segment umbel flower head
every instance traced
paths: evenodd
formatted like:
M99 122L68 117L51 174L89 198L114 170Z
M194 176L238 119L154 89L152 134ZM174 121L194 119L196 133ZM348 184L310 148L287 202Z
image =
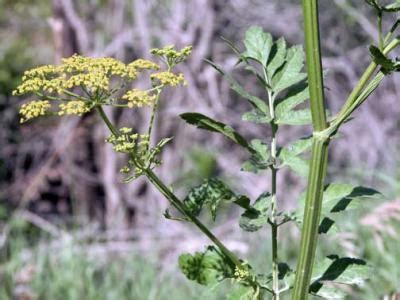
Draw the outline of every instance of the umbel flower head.
M68 58L63 58L60 65L45 65L26 71L22 78L22 82L12 94L17 95L34 94L38 99L22 105L20 109L21 122L25 122L31 119L50 113L54 113L59 116L70 115L82 115L89 112L98 105L110 105L119 107L138 108L153 104L159 96L163 88L170 86L175 86L186 83L182 74L175 74L172 70L175 65L185 60L190 55L191 47L186 47L179 51L172 46L159 49L155 49L151 51L165 63L165 70L160 70L161 68L158 64L150 60L138 59L128 64L122 62L116 59L107 57L99 58L85 57L76 54ZM149 88L145 90L134 89L130 90L126 88L132 85L133 81L144 71L149 71Z

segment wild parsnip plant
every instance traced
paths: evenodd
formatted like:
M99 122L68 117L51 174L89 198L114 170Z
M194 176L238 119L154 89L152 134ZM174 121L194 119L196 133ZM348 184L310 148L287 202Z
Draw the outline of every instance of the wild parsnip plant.
M377 11L378 43L370 47L372 61L339 112L333 117L328 117L326 112L320 50L317 0L303 0L306 45L307 75L304 71L304 52L301 46L288 46L283 38L276 39L256 26L250 27L245 34L244 50L226 41L238 58L238 65L256 79L265 92L261 99L245 89L234 77L212 62L208 61L230 84L232 89L248 102L250 110L242 116L243 121L270 129L270 134L261 139L248 140L228 125L199 113L190 112L180 115L184 121L200 128L221 134L246 150L249 156L240 169L263 175L270 171L270 181L261 195L253 201L246 196L237 194L219 178L206 178L200 186L194 187L184 199L179 199L169 187L153 171L161 162L159 153L172 138L164 138L155 145L150 144L155 114L164 89L186 84L183 74L175 73L174 67L190 56L191 46L178 51L172 46L150 51L164 63L162 67L155 62L141 59L125 64L113 58L90 58L77 55L64 59L60 65L47 65L25 72L21 85L14 91L17 95L34 94L38 99L20 106L21 123L45 115L82 115L95 110L110 130L110 135L106 140L118 152L126 154L126 165L120 170L128 183L140 176L145 176L165 197L180 215L174 216L165 211L165 218L192 223L214 243L203 252L180 255L179 266L186 277L204 285L214 285L229 278L236 286L228 296L229 299L263 299L268 296L277 299L290 294L293 300L307 299L309 293L330 299L344 297L345 291L342 287L360 286L368 277L371 269L362 259L332 255L314 265L318 234L331 234L338 230L336 222L338 213L360 204L361 199L381 196L378 192L369 188L341 183L325 183L329 143L339 129L378 86L385 76L400 69L400 62L387 55L400 44L400 38L394 36L398 21L385 36L381 22L385 14L400 11L400 1L386 5L373 0L365 0ZM238 224L244 231L253 232L268 226L271 235L272 269L267 274L257 274L249 263L229 250L197 217L206 206L215 222L221 203L230 203L244 209ZM288 168L301 177L308 177L307 191L300 197L298 210L290 212L279 211L277 191L286 187L277 185L277 178L282 168ZM150 105L152 112L146 132L136 132L130 127L117 128L104 113L104 106L111 106L117 109L135 109ZM287 222L296 222L301 229L301 243L297 267L290 266L279 258L279 228ZM279 137L282 127L313 125L313 133L283 146ZM139 76L148 76L148 89L132 88L132 83ZM304 105L311 98L309 109Z

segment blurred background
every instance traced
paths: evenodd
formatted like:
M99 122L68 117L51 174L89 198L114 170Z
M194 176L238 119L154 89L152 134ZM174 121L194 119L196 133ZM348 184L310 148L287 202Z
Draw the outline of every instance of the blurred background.
M108 132L93 113L80 118L44 118L20 126L18 112L22 99L10 95L19 82L24 70L42 64L57 63L62 58L76 53L92 56L113 56L127 63L139 57L150 58L149 49L174 43L178 48L193 44L192 57L180 67L189 85L166 93L157 119L156 138L175 136L174 141L163 152L163 164L156 172L182 196L206 177L221 176L238 192L247 194L253 199L268 188L268 174L257 175L241 172L240 165L247 158L244 152L220 136L197 130L179 119L178 114L189 111L201 112L229 124L249 138L269 136L265 128L241 121L241 114L247 110L247 103L231 92L228 84L203 59L210 59L228 70L234 70L236 59L221 37L227 38L240 47L246 29L253 24L261 26L276 38L284 36L289 44L301 44L303 40L300 1L288 0L90 0L84 1L64 0L40 1L18 0L0 0L0 299L223 299L229 283L213 291L186 280L177 269L178 253L202 250L209 242L190 225L165 220L162 213L169 207L161 195L142 178L128 185L122 183L118 171L125 160L103 142ZM341 137L331 144L329 180L351 182L376 188L384 194L384 200L365 202L362 210L348 213L342 220L343 229L334 240L323 236L319 251L321 256L337 252L366 259L374 269L374 275L364 288L352 291L348 299L386 299L400 292L400 246L400 170L399 75L391 75L340 133ZM320 5L327 102L332 113L337 111L369 61L368 43L377 39L376 21L372 11L362 0L321 0ZM267 229L251 234L241 232L237 222L240 212L228 206L214 224L206 215L202 217L230 248L263 268L259 272L266 272L270 261ZM279 178L279 209L293 209L306 182L282 171ZM294 225L284 226L280 240L281 258L295 265L299 231ZM107 111L117 124L132 126L139 132L145 124L149 111ZM284 144L311 133L311 128L303 126L283 131L279 144ZM242 84L262 95L262 91L239 71L234 74Z

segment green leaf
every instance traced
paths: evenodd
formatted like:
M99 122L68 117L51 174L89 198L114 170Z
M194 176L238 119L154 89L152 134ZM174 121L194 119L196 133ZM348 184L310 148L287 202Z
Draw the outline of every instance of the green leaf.
M227 300L255 300L255 292L253 288L248 286L240 285L234 289L227 295Z
M277 104L275 108L275 112L276 116L277 119L281 119L292 110L297 106L302 103L309 99L309 90L307 85L305 84L300 84L289 90L288 94L283 98L279 99L276 100Z
M292 273L293 273L293 271L287 263L281 263L283 262L279 263L278 264L278 278L281 280L285 279L284 278Z
M234 277L233 276L234 271L231 267L225 260L224 256L219 253L216 248L212 246L208 246L205 252L197 252L193 255L189 254L182 254L179 258L179 266L182 271L189 280L195 281L203 285L212 285L222 281L225 279Z
M396 12L400 11L400 1L398 0L390 4L384 5L380 4L380 1L376 0L365 0L367 3L377 9L378 11L383 12Z
M229 126L221 122L212 119L202 114L198 113L184 113L179 116L188 123L196 126L199 128L211 131L220 133L224 135L236 143L244 147L249 149L249 146L246 140L238 133Z
M263 32L262 28L258 26L252 26L245 32L245 38L244 42L246 49L245 53L242 53L244 57L255 60L262 64L262 66L266 66L271 50L273 42L272 36L268 33Z
M324 204L323 209L323 213L326 214L330 212L335 213L351 208L356 208L364 203L359 200L375 198L382 195L378 191L374 189L361 186L357 186L355 187L349 184L335 183L331 183L326 186L324 190L324 194L323 198Z
M388 72L394 71L396 68L396 62L393 61L385 56L380 50L380 49L373 45L371 45L370 48L370 52L373 58L374 62L382 67L383 71Z
M283 165L283 166L287 166L293 171L300 176L304 178L306 178L308 174L309 170L309 164L307 160L298 156L287 155L286 156L284 151L281 152L280 158L282 159Z
M262 124L269 123L271 120L270 116L262 113L258 111L254 111L250 112L247 112L242 115L242 120L246 121L251 122Z
M286 55L287 55L286 44L285 40L281 37L279 40L275 42L271 50L271 52L267 66L267 72L268 78L273 78L273 77L278 69L285 63Z
M231 76L224 71L218 66L211 61L207 60L205 61L210 64L213 67L222 75L227 79L230 84L230 88L234 91L239 95L248 100L253 107L257 109L262 113L266 115L269 115L269 108L265 101L249 93Z
M289 48L287 52L286 61L284 65L278 70L272 78L272 88L275 94L277 94L282 91L295 84L303 80L307 77L307 74L302 72L301 71L304 65L304 52L301 46L294 46Z
M312 123L311 114L311 110L309 109L302 109L300 110L293 110L289 111L282 115L281 115L275 119L277 124L286 125L308 125Z
M265 143L258 139L255 139L251 141L250 146L252 151L249 160L248 160L242 164L242 170L245 171L250 172L257 173L261 170L264 170L268 168L271 164L270 153L269 146Z
M216 178L212 178L206 180L200 185L192 189L183 201L186 206L192 214L199 215L204 205L208 205L213 219L214 221L216 218L216 213L218 208L222 202L233 202L242 207L247 208L249 204L248 198L244 196L237 196L225 183L220 180Z
M278 158L282 161L282 166L287 166L291 169L296 173L302 177L306 177L308 175L309 167L308 161L303 158L299 156L311 148L312 142L312 137L307 137L309 138L304 138L297 141L280 150L278 154Z
M268 214L271 203L271 195L268 193L262 193L258 198L250 209L247 210L241 215L239 223L240 227L246 231L253 232L258 230L266 224L268 223Z
M371 271L365 261L356 258L344 257L340 258L334 254L326 258L321 264L316 267L313 273L313 278L310 287L310 293L318 295L327 299L343 299L345 294L339 287L345 285L348 286L359 287L363 285L368 278Z
M311 136L307 136L309 137L304 137L290 144L285 149L293 155L298 155L302 154L307 151L311 148L313 141L313 137Z
M336 223L337 213L341 212L345 210L354 209L363 204L362 200L372 199L376 199L382 196L378 191L370 188L359 186L355 187L349 184L337 183L332 183L325 186L323 197L323 205L321 214L322 216L319 231L321 233L326 233L333 228ZM300 198L300 204L296 214L298 219L302 219L304 210L305 197L305 193L303 193Z

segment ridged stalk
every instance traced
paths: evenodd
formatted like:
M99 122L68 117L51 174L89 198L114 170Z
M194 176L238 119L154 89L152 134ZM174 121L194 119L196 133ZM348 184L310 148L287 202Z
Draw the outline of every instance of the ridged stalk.
M292 299L295 300L301 300L308 299L308 293L312 272L317 243L318 233L318 228L320 219L324 184L327 166L329 136L324 136L321 132L327 127L324 98L324 90L319 35L318 8L317 0L303 0L302 4L303 6L307 69L310 94L310 100L314 134L306 197L303 225L301 236L301 243L299 257L296 270L296 275Z
M314 138L312 149L312 156L310 166L310 173L309 173L304 215L299 258L297 263L295 283L292 298L294 300L303 300L308 298L308 291L312 274L315 254L317 245L318 233L322 205L322 201L324 186L324 181L327 167L328 149L328 141L316 138Z

